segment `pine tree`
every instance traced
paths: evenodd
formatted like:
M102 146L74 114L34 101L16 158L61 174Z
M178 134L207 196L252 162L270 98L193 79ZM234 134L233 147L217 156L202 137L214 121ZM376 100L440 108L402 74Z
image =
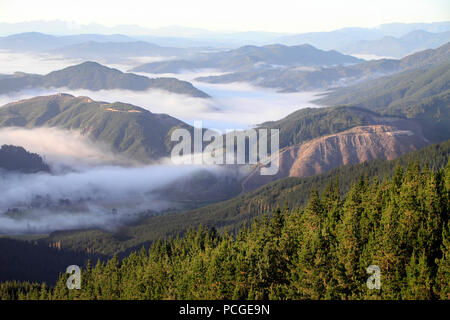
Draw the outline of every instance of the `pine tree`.
M443 241L441 247L441 257L435 260L438 267L436 278L435 293L442 299L450 300L450 223L447 223L447 227L444 228L442 237Z

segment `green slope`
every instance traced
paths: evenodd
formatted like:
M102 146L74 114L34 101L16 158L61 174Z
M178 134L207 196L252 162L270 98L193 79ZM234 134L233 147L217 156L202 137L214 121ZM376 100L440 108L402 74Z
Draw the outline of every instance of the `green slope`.
M24 127L28 128L47 127L55 127L70 130L76 130L96 141L104 143L114 152L119 153L125 157L146 163L169 155L173 145L170 139L170 132L176 128L186 128L190 130L192 128L183 122L164 114L155 114L141 108L131 105L118 102L112 103L97 102L85 97L75 97L65 94L38 97L8 104L0 108L0 127Z
M446 63L429 69L416 69L407 71L391 76L385 77L347 88L339 89L315 102L327 105L348 105L360 107L375 111L385 115L395 115L419 120L422 125L426 137L434 142L449 138L450 132L450 64Z

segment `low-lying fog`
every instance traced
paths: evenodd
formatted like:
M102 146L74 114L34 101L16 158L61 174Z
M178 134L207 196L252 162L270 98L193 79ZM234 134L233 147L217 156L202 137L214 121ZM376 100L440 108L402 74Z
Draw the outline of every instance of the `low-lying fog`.
M22 72L38 74L45 74L84 62L86 59L76 58L68 58L61 55L54 55L46 53L29 53L15 52L4 50L0 50L0 74L12 74L16 72ZM147 56L138 56L136 57L124 57L120 62L108 63L108 60L102 59L89 59L91 60L125 72L134 67L141 64L159 61L175 59L175 57Z
M229 129L244 129L266 121L278 120L299 109L307 107L319 107L309 101L315 99L319 92L278 93L274 90L258 88L246 83L218 85L214 84L197 84L198 88L211 95L213 99L202 99L156 90L140 91L118 90L103 90L97 91L83 90L73 90L64 88L33 90L28 90L6 95L0 95L0 105L41 95L48 95L62 92L71 94L75 96L87 96L94 100L113 102L119 101L133 104L155 113L165 113L191 124L195 121L202 121L204 127L213 128L222 130Z
M105 149L96 148L84 137L76 133L54 129L27 129L9 128L0 130L0 145L7 144L20 145L32 152L39 152L51 166L52 173L20 174L22 173L0 172L0 234L44 233L56 230L96 227L111 229L140 217L144 211L150 210L153 214L163 210L176 209L178 205L161 198L160 192L155 192L180 180L205 171L217 178L232 174L228 169L211 166L200 166L174 165L167 159L157 165L143 166L121 165L111 164L120 161Z

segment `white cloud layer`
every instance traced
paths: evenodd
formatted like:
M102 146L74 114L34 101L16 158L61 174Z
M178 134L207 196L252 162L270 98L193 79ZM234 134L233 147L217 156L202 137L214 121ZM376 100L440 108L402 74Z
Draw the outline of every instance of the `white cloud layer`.
M56 230L96 227L107 229L116 227L124 223L138 218L142 212L147 210L158 211L176 207L175 203L167 201L154 194L154 191L197 172L202 167L196 166L151 165L153 166L135 167L105 166L88 168L82 171L75 171L58 174L39 173L35 174L0 174L0 234L35 233L44 233ZM208 172L218 175L223 174L222 169L215 167L207 167ZM70 200L70 205L60 206L59 200ZM13 212L16 207L19 211Z
M132 104L143 108L155 113L165 113L191 124L195 121L203 121L204 127L222 129L244 129L266 121L278 120L299 109L307 107L319 107L310 102L319 92L278 93L273 90L258 88L247 84L237 83L222 85L207 85L203 84L196 86L200 89L211 95L213 99L202 99L155 90L141 91L119 90L102 90L98 91L82 90L73 90L65 88L34 90L29 90L6 95L0 95L0 105L23 99L31 98L38 95L48 95L62 92L71 94L75 96L87 96L94 100L112 102L118 101Z

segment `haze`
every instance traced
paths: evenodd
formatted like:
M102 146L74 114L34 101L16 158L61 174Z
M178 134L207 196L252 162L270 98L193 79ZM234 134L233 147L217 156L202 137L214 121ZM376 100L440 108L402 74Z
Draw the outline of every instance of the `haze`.
M349 26L370 27L385 23L398 22L427 22L448 20L450 16L450 2L443 0L387 1L389 0L371 1L349 0L344 3L330 0L308 1L293 1L289 0L271 1L241 1L237 0L223 1L193 0L194 1L171 0L159 2L133 0L111 4L108 0L91 1L83 0L70 2L53 0L32 1L20 0L2 0L0 4L0 22L14 22L40 20L62 20L71 21L71 27L76 31L80 24L101 24L109 26L122 25L138 25L150 28L160 28L174 25L195 28L200 28L218 31L264 31L293 33L330 30ZM59 30L53 30L56 34Z

